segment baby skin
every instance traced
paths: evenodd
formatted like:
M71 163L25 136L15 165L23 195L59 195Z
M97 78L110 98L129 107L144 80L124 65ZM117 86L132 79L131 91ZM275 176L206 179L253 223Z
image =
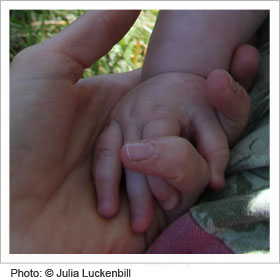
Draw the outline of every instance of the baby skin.
M98 212L105 217L112 217L119 208L119 186L122 170L122 163L125 168L126 188L130 204L132 228L135 232L145 232L154 220L154 198L167 215L174 217L173 210L178 214L185 212L193 205L204 188L208 185L215 189L220 189L225 185L224 172L229 159L229 146L237 140L247 121L250 109L250 100L244 89L232 81L228 73L221 69L228 70L234 77L243 76L237 73L255 73L258 59L256 49L247 45L239 46L249 41L267 16L266 11L160 11L150 42L141 75L142 82L120 101L113 111L107 127L101 134L96 145L93 168L98 200ZM201 176L192 177L196 172L189 167L186 171L189 177L183 185L181 178L167 176L167 181L164 173L154 174L148 170L135 170L132 163L146 160L159 152L153 143L162 137L175 137L188 140L189 150L198 152L201 157L194 157L192 152L185 154L190 163L199 159L200 163L194 162L193 166L201 166ZM170 172L176 173L172 168L176 165L170 163ZM196 181L196 185L188 183ZM241 84L243 80L237 79ZM171 149L168 153L173 154Z
M126 188L130 203L132 229L136 232L142 232L147 230L151 224L154 216L154 197L165 212L169 221L187 211L195 202L208 183L214 188L220 188L224 186L224 173L229 157L229 145L235 141L244 128L248 118L250 109L250 100L244 88L233 81L229 74L223 70L215 70L205 79L196 75L185 73L166 73L157 75L141 83L127 94L113 110L108 125L101 134L96 145L93 168L98 200L98 211L104 217L113 217L119 209L119 184L122 172L122 165L125 165ZM162 173L152 174L145 166L145 161L151 158L157 163L153 156L160 152L159 148L155 148L153 141L162 139L162 146L168 137L177 137L174 143L174 149L180 146L179 140L183 138L188 139L190 152L185 155L190 162L197 161L192 166L201 166L201 176L193 178L194 171L189 164L186 168L187 177L178 178L170 163L170 174ZM240 82L249 86L251 73L255 72L258 64L258 52L252 47L245 45L235 51L231 66L231 72L234 77L240 77ZM200 158L192 152L196 148L201 156ZM241 68L246 75L239 75ZM247 58L246 65L242 62ZM174 178L169 175L174 172Z

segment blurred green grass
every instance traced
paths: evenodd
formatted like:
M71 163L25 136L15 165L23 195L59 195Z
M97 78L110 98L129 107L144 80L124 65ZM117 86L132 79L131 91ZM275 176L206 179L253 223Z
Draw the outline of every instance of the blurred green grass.
M10 10L10 60L12 61L16 54L23 49L40 42L47 38L51 37L62 30L84 12L83 10ZM125 72L142 67L150 36L155 23L158 11L156 10L143 10L134 25L122 40L115 45L110 52L100 59L91 67L84 71L83 77L87 77L100 74Z

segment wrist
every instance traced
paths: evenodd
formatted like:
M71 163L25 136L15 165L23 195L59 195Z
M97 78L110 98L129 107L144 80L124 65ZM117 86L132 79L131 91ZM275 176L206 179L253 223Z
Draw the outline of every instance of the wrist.
M158 77L162 78L163 79L167 79L171 80L175 79L179 76L183 77L184 76L189 79L201 79L201 81L206 81L206 79L207 77L194 73L182 71L164 71L162 72L158 72L153 75L146 76L141 75L141 82L146 81L153 78Z

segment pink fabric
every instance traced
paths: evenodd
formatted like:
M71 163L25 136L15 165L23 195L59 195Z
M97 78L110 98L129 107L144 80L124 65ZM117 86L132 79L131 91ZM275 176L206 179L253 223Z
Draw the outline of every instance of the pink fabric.
M145 253L152 254L233 254L233 251L229 248L219 239L203 230L194 220L189 213L188 213L179 218L168 227L155 241Z

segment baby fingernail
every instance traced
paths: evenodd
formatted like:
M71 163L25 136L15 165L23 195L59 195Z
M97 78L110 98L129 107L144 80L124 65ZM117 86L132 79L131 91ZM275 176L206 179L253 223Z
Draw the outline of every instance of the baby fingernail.
M240 92L240 88L239 83L235 82L231 76L227 71L225 71L228 76L230 80L231 86L231 88L234 93L238 93Z
M110 216L111 208L111 203L108 201L103 201L103 202L99 204L98 208L98 212L103 216L108 216L108 212Z
M144 142L140 143L136 143L126 144L126 149L128 157L132 160L136 160L134 161L140 160L144 160L149 158L152 157L155 151L155 148L153 144L149 142Z
M236 82L232 80L232 86L231 84L232 90L234 93L240 93L240 88L239 83Z
M178 202L178 200L176 196L172 196L170 199L164 202L163 202L162 206L165 210L169 211L167 210L172 210L177 206Z

